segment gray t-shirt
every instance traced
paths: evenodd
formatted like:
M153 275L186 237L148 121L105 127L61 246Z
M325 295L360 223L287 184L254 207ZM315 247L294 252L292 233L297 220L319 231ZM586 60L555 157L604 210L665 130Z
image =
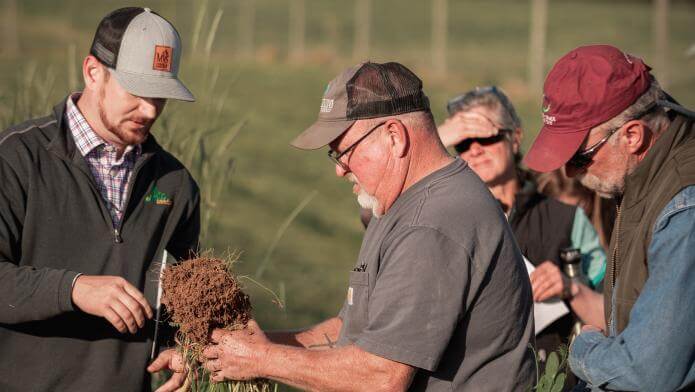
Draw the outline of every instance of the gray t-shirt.
M356 268L351 272L347 297L339 316L344 321L338 345L353 344L370 353L419 368L409 390L416 391L520 391L532 384L535 374L532 350L528 349L534 336L531 288L522 257L506 219L498 204L484 184L463 160L457 160L419 181L400 196L385 215L370 222L362 244Z

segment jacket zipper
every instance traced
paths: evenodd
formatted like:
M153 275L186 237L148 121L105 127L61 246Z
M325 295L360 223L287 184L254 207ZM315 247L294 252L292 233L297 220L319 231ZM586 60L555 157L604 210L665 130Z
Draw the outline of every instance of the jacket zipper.
M114 243L119 244L123 242L120 233L119 228L115 228L114 231Z
M114 244L119 244L123 243L121 231L125 217L125 213L129 204L133 186L140 170L151 157L148 157L137 163L128 181L128 187L126 195L126 201L124 205L124 214L117 227L113 228L114 224L110 211L104 200L102 198L100 193L88 168L85 169L88 171L82 170L87 176L89 180L88 182L94 192L99 195L98 199L100 204L108 215L111 224Z
M614 294L614 290L616 281L616 273L617 269L616 264L618 257L618 249L620 241L621 212L621 203L617 205L617 212L615 234L616 235L615 240L613 251L611 255L610 285L611 289L611 296L615 295ZM608 320L606 320L608 329L610 332L611 326L611 322L615 309L611 308L611 312L610 316ZM612 298L610 300L612 303Z
M140 170L151 157L149 156L137 163L128 181L125 203L123 207L123 215L119 223L113 232L114 234L114 243L119 244L123 242L121 234L122 227L124 223L126 217L126 213L129 205L133 187L135 183Z
M615 245L611 257L611 289L614 289L615 285L616 277L616 263L618 256L618 251L620 239L621 214L621 206L617 206L616 230L616 234Z
M122 238L120 232L120 224L118 228L113 228L114 224L110 211L108 207L102 197L101 194L96 185L93 176L88 168L84 168L77 166L79 170L83 172L87 176L89 185L95 194L98 195L98 202L102 209L102 212L106 212L108 219L111 224L112 231L114 238L114 243L122 243Z

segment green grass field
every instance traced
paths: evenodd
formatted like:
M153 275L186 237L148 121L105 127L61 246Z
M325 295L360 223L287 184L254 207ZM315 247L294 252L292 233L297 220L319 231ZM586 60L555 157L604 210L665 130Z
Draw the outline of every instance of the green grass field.
M169 103L164 116L177 140L201 127L220 131L208 137L212 147L242 120L244 125L229 149L236 161L231 178L214 207L205 246L221 252L229 248L243 250L239 272L253 277L284 221L300 203L317 192L276 243L260 281L287 302L284 311L272 304L271 297L249 282L259 323L270 328L300 327L335 315L344 297L347 276L358 253L362 232L356 202L347 183L336 178L324 151L300 152L288 147L288 142L314 120L325 84L351 62L354 18L353 2L330 0L307 0L307 57L304 65L287 63L287 0L257 0L253 58L241 58L238 49L238 1L209 1L200 37L194 52L192 40L196 17L203 6L194 2L150 1L149 6L171 20L181 32L186 53L181 77L199 97L198 104ZM443 121L445 99L475 86L495 83L504 87L517 106L526 128L525 146L529 145L540 124L540 92L525 87L530 13L529 1L493 0L449 1L448 76L435 73L430 67L430 3L422 0L373 0L371 56L372 61L399 60L421 75L438 121ZM4 127L14 117L45 113L66 94L91 41L98 20L110 10L134 1L58 2L29 0L19 2L19 54L4 54L0 63L0 122ZM653 63L652 4L647 1L551 1L549 12L546 68L560 56L577 45L592 43L612 43ZM695 58L685 58L685 51L695 43L695 3L685 1L672 3L669 21L669 91L686 106L695 108ZM219 8L224 11L208 57L205 52L210 22ZM214 86L205 86L219 72ZM71 45L76 57L68 59Z

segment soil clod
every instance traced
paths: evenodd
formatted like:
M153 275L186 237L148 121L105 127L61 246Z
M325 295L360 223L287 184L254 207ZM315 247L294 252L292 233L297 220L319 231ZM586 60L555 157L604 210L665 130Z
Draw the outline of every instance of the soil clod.
M171 316L172 321L178 325L180 334L189 342L203 346L210 342L210 335L215 328L238 329L245 327L251 316L251 303L248 295L243 292L239 282L230 270L231 263L215 258L202 257L166 267L162 277L162 301Z

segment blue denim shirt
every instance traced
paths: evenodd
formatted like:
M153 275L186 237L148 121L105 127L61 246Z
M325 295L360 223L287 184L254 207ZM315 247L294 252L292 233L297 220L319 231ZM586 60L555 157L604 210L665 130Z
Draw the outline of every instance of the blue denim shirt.
M587 382L592 391L609 390L634 391L674 391L695 383L695 186L689 186L677 194L662 211L655 225L652 240L648 247L649 276L640 295L631 311L629 324L619 335L610 330L608 338L599 332L586 332L579 335L572 344L569 361L571 369L578 377Z

